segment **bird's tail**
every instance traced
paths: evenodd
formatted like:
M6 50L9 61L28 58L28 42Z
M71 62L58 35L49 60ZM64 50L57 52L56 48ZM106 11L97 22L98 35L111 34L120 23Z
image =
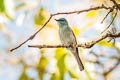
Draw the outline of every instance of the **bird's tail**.
M75 50L72 50L72 52L76 59L79 67L81 72L83 69L84 71L84 67L79 55L78 48L75 48Z

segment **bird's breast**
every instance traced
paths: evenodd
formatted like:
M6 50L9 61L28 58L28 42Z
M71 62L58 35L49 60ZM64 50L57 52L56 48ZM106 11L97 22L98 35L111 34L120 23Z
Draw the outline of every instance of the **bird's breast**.
M74 35L71 29L69 28L61 28L59 29L59 33L60 39L62 44L67 45L76 44L75 36Z

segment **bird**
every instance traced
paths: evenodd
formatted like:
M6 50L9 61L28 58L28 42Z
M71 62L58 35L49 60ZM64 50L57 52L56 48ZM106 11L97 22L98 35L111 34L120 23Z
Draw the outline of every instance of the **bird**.
M75 36L72 30L69 26L67 20L64 18L60 18L58 19L54 19L57 21L59 28L59 34L60 40L63 46L64 45L71 45L76 46L77 45L77 41ZM71 47L73 48L69 48L69 49L74 56L78 64L80 71L83 71L84 70L84 66L80 58L79 54L78 47Z

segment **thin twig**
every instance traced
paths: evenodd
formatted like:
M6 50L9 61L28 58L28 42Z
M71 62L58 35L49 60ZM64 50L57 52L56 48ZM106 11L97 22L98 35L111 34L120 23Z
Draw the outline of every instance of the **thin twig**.
M104 32L111 26L115 19L117 15L118 12L118 8L117 10L114 17L113 18L111 22L103 32L100 33L103 33Z
M118 4L117 3L115 0L109 0L112 1L115 5L120 11L120 5Z
M113 10L112 8L106 15L101 22L101 25L107 17Z
M75 11L69 12L65 12L57 13L53 14L53 16L57 15L66 14L72 14L76 13L79 14L83 12L86 12L94 10L103 9L107 9L105 10L112 9L116 6L108 7L107 7L103 5L101 6L96 7L83 10Z

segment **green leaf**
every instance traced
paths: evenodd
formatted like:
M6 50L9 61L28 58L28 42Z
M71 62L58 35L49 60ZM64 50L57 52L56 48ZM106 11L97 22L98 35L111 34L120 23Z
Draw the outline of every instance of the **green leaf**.
M6 11L4 0L0 0L0 13L4 13L4 14L8 19L12 20L14 19L10 16L9 15Z
M44 11L44 8L40 8L39 12L34 16L34 21L36 25L43 25L45 20L44 13L45 9Z
M57 71L53 76L52 74L51 80L63 80L64 78L64 74L66 70L65 64L64 60L65 62L65 57L66 55L64 51L64 48L56 48L54 57L56 58L57 62L58 73Z
M60 80L58 76L57 77L57 73L56 73L52 74L52 75L50 79L51 80Z
M11 16L10 17L6 11L4 13L6 17L10 20L14 20L13 19Z
M79 48L79 54L82 54L84 49L83 48Z
M75 79L79 78L79 77L76 73L71 70L69 70L69 73L72 78L77 78Z
M0 0L0 12L4 12L5 10L4 0Z
M105 41L101 41L97 44L108 47L113 47L114 46L113 43L112 43Z
M22 3L18 5L15 7L15 10L17 10L25 6L27 4L24 3Z
M20 75L19 80L29 80L29 78L26 73L26 66L24 65L21 76Z
M76 37L77 36L78 36L80 32L80 31L77 27L73 27L72 29Z
M90 77L90 73L87 71L86 67L84 71L86 73L87 79L88 80L93 80L91 76Z
M64 80L64 74L67 70L65 64L65 60L66 54L64 54L64 55L60 57L61 58L57 61L57 65L59 70L60 76L60 80Z
M48 59L46 57L42 56L41 55L39 62L37 66L37 69L40 80L43 80L43 78L45 71L46 66L48 62Z
M64 48L57 48L55 52L55 56L54 56L58 61L65 53L64 52Z

